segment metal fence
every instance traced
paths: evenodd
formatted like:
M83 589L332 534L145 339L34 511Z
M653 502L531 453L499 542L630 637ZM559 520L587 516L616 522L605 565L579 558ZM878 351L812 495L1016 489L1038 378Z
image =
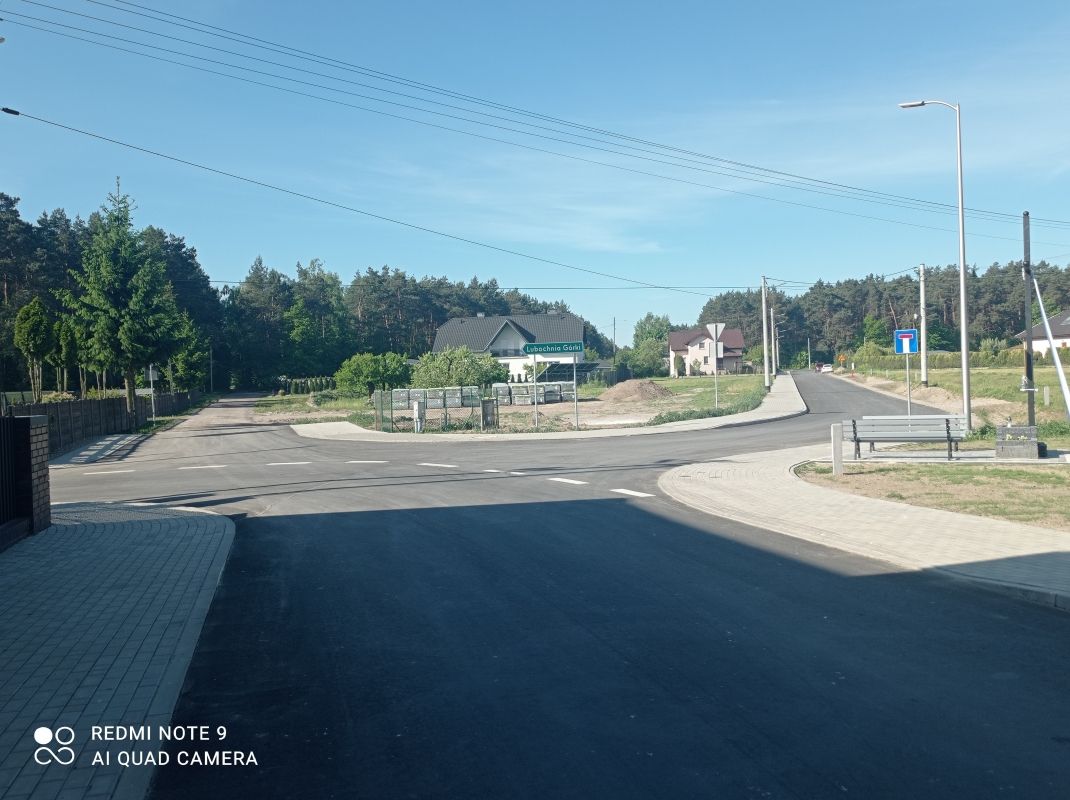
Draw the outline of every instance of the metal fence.
M521 383L512 384L500 383L492 386L492 395L498 400L500 405L533 405L535 396L531 384ZM539 404L563 402L572 402L575 397L575 384L568 382L553 382L536 384L537 398Z
M487 427L497 427L498 407L508 405L533 405L535 396L531 384L496 383L490 389L488 398L496 401L492 411L483 412L483 390L477 386L421 389L398 389L387 391L375 391L372 396L372 404L375 415L375 428L380 431L399 432L416 431L414 405L419 402L427 416L424 422L424 429L483 429ZM572 401L575 397L575 385L571 382L537 383L538 405Z
M152 398L138 395L135 399L135 414L127 414L125 398L92 399L30 404L9 405L6 413L18 416L44 415L48 417L49 437L49 452L53 456L66 452L87 438L134 431L152 419ZM168 416L188 409L200 399L200 391L167 394L157 394L155 416Z

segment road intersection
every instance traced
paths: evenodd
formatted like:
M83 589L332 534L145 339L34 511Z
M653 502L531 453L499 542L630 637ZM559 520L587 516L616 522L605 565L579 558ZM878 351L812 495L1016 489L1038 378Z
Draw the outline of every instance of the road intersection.
M1070 693L1064 666L1070 654L1065 614L750 525L683 506L659 488L658 478L669 470L750 453L826 443L830 423L852 413L899 413L902 403L820 375L796 376L808 415L745 427L588 439L349 441L310 439L285 426L252 425L251 399L233 399L112 459L60 464L52 472L55 500L154 503L202 508L229 516L236 525L233 550L198 642L174 716L176 725L227 725L238 746L257 749L256 769L158 769L152 797L842 797L1063 796L1070 773Z

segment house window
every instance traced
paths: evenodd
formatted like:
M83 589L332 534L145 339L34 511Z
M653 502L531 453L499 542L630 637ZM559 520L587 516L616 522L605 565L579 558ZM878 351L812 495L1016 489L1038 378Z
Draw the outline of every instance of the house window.
M708 365L709 363L709 358L708 356L704 356L703 359L703 363L704 365Z

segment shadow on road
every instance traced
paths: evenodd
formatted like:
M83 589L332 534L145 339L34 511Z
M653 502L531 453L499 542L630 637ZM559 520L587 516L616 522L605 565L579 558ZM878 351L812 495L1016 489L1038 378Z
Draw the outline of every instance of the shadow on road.
M1070 657L1067 617L924 573L887 573L872 561L728 523L715 534L682 524L623 499L253 516L239 520L234 549L193 660L173 723L228 726L228 747L255 751L260 767L220 769L161 768L153 798L434 797L607 797L980 798L997 796L1005 785L1030 798L1062 797L1070 774L1067 746L1057 738L1070 736L1070 689L1064 667Z

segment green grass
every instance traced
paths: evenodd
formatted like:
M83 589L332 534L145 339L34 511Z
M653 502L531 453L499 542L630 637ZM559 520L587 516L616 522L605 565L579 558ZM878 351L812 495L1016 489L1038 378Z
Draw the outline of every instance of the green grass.
M265 413L297 412L311 410L306 393L280 396L270 395L258 399L254 408L256 412Z
M715 393L714 376L693 376L678 378L655 378L651 380L678 395L688 395L696 405L713 405ZM760 375L726 375L718 376L716 385L718 398L722 402L729 403L736 397L759 387L764 387L764 378Z
M1020 404L1024 416L1027 403L1026 393L1020 391L1021 380L1024 373L1023 367L970 367L971 397L988 397ZM1054 366L1035 367L1034 384L1041 390L1036 393L1036 408L1039 416L1062 416L1065 420L1066 408ZM928 373L929 387L939 387L958 397L962 396L961 368L929 368ZM881 370L877 369L864 373L903 383L905 376L905 370ZM1043 403L1043 386L1048 386L1052 405L1045 407ZM920 381L920 374L916 364L912 363L912 381Z
M598 382L580 383L579 390L579 397L581 400L586 399L597 399L610 387L604 383Z
M692 407L684 410L662 412L649 421L647 425L658 425L671 422L726 416L752 410L758 407L766 395L762 379L753 380L755 376L732 376L740 379L729 384L728 392L719 392L719 404L714 408L712 389L707 397L705 388L693 389ZM712 378L684 378L682 379L665 379L669 381L686 381L703 380L712 382Z

